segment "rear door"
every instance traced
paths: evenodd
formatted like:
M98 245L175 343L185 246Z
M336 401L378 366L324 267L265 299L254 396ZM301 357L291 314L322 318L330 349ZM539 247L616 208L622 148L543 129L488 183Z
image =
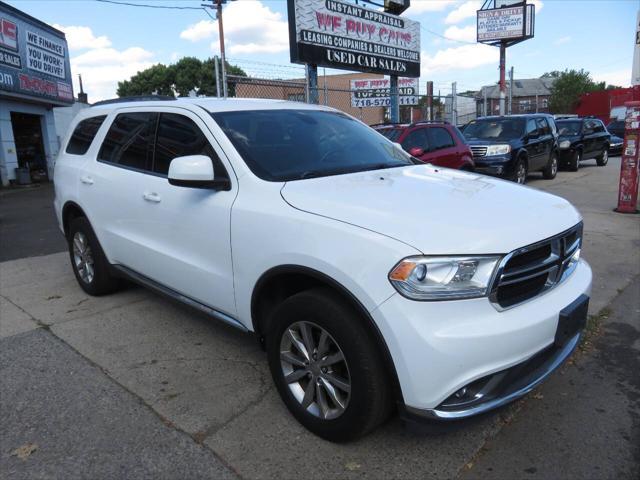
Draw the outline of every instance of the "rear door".
M527 141L526 146L528 155L529 171L534 171L540 169L542 164L543 164L544 158L543 152L544 148L541 137L541 132L540 132L535 118L530 118L527 120L526 131L526 135Z
M598 135L596 131L596 125L594 120L585 120L583 126L583 159L587 159L592 158L597 155L599 150L598 143Z
M460 168L462 163L460 154L458 148L454 139L446 128L437 126L431 126L425 130L428 132L428 138L430 149L426 156L426 161L441 166L451 168Z
M540 168L544 168L550 158L553 149L554 143L554 138L550 126L545 118L539 117L536 121L540 135L541 149L541 163Z

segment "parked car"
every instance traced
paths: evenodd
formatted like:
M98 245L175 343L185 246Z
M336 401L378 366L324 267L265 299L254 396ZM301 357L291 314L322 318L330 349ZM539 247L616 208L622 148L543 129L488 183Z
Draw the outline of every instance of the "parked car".
M624 120L614 120L609 123L606 128L609 133L618 137L623 138L624 138L625 123Z
M623 145L624 141L623 138L619 137L615 135L611 135L610 139L609 150L609 156L618 156L622 155Z
M556 126L553 117L547 114L526 114L522 115L496 116L481 117L468 123L463 132L472 150L476 171L512 180L520 184L525 184L529 172L542 171L544 179L554 179L558 169Z
M487 412L525 395L557 368L577 346L585 323L592 278L590 267L581 257L582 223L579 213L567 200L481 175L422 164L386 138L346 114L327 107L271 100L186 98L170 100L108 102L82 110L73 121L55 165L55 212L68 244L71 266L81 288L90 295L105 295L120 288L120 278L128 278L245 332L252 332L264 348L277 391L295 418L317 436L343 442L371 431L397 409L406 421L454 421Z
M557 120L558 134L559 156L561 165L567 168L571 171L577 171L582 160L595 159L598 166L605 166L608 162L610 139L610 135L600 119L590 118L584 118L561 120Z
M377 131L392 141L401 145L404 150L422 162L444 167L471 171L474 167L472 153L463 136L456 127L446 122L430 122L425 121L409 124L381 124L372 126Z

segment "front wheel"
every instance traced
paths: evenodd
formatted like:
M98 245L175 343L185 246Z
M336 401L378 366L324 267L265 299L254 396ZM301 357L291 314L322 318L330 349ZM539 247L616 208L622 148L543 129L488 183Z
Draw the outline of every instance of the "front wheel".
M603 151L600 156L596 157L596 162L598 166L605 166L608 162L608 147L603 150Z
M543 179L555 179L558 169L558 162L557 155L554 151L551 155L547 165L543 171Z
M568 167L569 171L575 172L578 171L580 162L582 159L582 154L580 150L576 150L574 154L569 163Z
M527 164L523 158L519 158L516 163L513 176L512 175L512 180L517 183L523 185L526 183L527 173L528 173L527 168Z
M327 289L318 288L299 293L287 299L277 308L272 317L274 322L266 336L267 353L270 370L279 394L290 411L302 425L315 434L328 440L338 442L350 440L366 434L386 419L391 409L391 393L384 365L380 359L381 355L359 316L350 306Z

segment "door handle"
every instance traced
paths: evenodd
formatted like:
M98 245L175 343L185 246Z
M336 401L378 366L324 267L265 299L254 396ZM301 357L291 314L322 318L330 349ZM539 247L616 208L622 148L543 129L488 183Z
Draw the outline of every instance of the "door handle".
M159 203L161 200L161 198L157 193L153 192L145 192L143 195L143 199L150 202L155 203Z
M90 185L94 184L94 180L89 176L87 175L80 177L80 180L83 184Z

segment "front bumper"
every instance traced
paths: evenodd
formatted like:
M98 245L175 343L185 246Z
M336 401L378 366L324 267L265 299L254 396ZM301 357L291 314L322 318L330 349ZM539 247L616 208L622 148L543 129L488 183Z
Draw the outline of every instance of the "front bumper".
M500 155L498 156L484 157L474 158L475 167L473 171L493 176L504 177L512 176L513 171L513 167L511 164L511 155Z
M385 338L395 364L406 410L413 416L440 420L464 418L482 413L510 402L524 395L541 382L569 356L578 343L579 335L571 339L560 350L552 351L559 318L559 312L581 296L590 294L592 275L589 265L581 260L572 275L552 290L516 307L500 312L495 309L486 298L437 302L416 302L396 294L371 313ZM489 400L461 410L439 408L443 402L464 387L493 374L535 361L545 357L535 367L521 370L522 374Z

